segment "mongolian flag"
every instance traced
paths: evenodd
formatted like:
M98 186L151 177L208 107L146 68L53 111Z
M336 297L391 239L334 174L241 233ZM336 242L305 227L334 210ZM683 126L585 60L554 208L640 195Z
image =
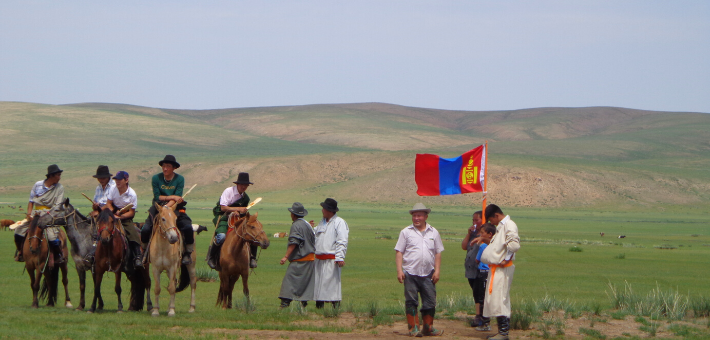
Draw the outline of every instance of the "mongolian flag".
M415 180L418 188L416 193L421 196L428 196L451 195L475 192L481 192L484 190L485 158L485 146L482 145L454 158L441 158L440 156L431 154L417 154L415 164Z

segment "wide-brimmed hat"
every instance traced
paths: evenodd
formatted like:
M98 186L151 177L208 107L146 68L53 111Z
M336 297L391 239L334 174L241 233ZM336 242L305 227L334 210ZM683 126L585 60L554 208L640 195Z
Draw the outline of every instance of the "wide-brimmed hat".
M325 209L332 212L338 212L339 210L339 208L337 206L337 201L331 198L326 198L324 202L320 203L321 206Z
M412 214L419 211L426 212L427 214L431 212L431 209L424 207L426 206L422 203L416 203L410 211L409 209L409 213Z
M288 208L288 211L300 217L305 217L308 213L308 212L300 202L294 202L291 208Z
M64 172L55 164L53 164L47 167L47 173L46 177L48 177L56 173L59 173Z
M255 184L252 182L250 182L249 178L249 174L245 172L240 172L236 181L235 181L232 183L239 184Z
M122 179L127 179L129 178L129 174L125 171L120 171L118 172L117 172L116 176L113 177L113 179L124 180Z
M104 165L99 165L97 169L96 174L91 177L98 178L109 178L114 175L110 173L109 168L108 166Z
M176 169L180 167L180 165L176 160L175 156L171 155L166 155L163 160L160 161L159 164L161 166L166 162L172 164Z

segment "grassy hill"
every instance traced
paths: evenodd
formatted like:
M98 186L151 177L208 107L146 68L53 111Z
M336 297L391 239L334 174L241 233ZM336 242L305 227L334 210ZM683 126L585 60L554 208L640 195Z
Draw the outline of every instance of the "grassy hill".
M420 201L433 205L478 205L480 194L446 197L419 198L414 183L414 158L416 153L435 153L450 158L489 140L489 201L505 206L549 207L590 207L610 209L650 209L686 205L696 208L707 208L710 199L710 115L703 113L659 112L607 107L575 108L543 108L508 111L453 111L417 108L375 103L207 110L170 110L118 104L85 103L60 106L0 101L0 137L2 144L0 151L0 196L24 201L32 183L42 177L48 164L57 163L65 171L63 181L69 193L92 192L96 182L91 176L99 164L107 164L114 172L122 169L131 172L131 184L141 197L148 197L150 176L159 171L157 163L165 154L175 154L183 165L179 172L186 177L188 184L198 183L191 200L213 201L240 171L249 171L256 185L249 191L272 202L288 203L298 200L317 203L327 196L350 202L405 205Z

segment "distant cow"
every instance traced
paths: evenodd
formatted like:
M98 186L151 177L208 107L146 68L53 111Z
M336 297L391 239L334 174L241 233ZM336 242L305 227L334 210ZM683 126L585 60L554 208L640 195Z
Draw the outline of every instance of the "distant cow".
M2 219L1 221L0 219L0 229L5 230L7 230L9 226L15 223L13 220L6 219Z
M192 227L194 231L198 234L203 231L207 231L208 230L206 226L196 224L192 224Z
M617 237L619 238L619 239L627 237L625 235L621 235Z
M275 233L273 237L276 238L284 238L288 236L288 234L284 232L279 232L281 233Z
M606 234L604 232L600 232L600 236L602 237Z

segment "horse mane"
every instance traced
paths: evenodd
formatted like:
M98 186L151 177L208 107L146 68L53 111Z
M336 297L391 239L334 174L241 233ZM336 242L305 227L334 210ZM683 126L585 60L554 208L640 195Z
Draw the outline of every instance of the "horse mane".
M32 220L28 229L27 235L33 235L38 227L39 216L33 216Z
M113 222L115 219L112 212L108 209L103 209L97 219L99 223L106 223Z

